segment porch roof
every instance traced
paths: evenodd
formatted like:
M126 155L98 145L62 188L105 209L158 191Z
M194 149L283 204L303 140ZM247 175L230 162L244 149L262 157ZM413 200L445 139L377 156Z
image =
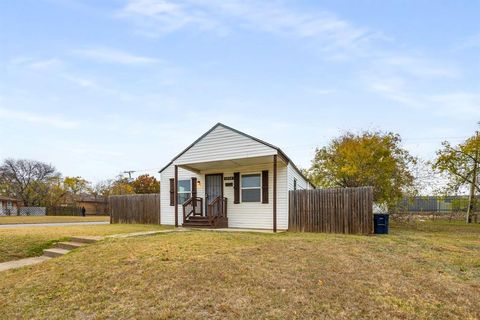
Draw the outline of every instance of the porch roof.
M237 159L230 159L214 161L204 162L199 163L179 164L178 166L187 170L195 172L198 172L210 170L220 170L239 167L250 166L256 165L269 164L273 163L273 156L263 156L261 157L253 157ZM289 161L281 157L277 158L286 165Z

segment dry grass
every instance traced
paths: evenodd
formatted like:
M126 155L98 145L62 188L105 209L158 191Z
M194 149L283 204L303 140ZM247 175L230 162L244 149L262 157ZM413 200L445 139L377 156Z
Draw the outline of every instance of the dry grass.
M426 223L422 225L394 227L388 236L354 236L287 233L275 235L269 234L197 232L163 234L146 238L112 239L77 250L63 257L36 266L4 272L0 284L0 314L6 318L140 319L306 319L356 319L476 319L480 317L480 226L469 226Z
M0 262L41 255L44 249L52 246L56 242L66 240L71 236L84 235L108 235L112 234L133 232L140 231L154 230L165 227L148 225L122 225L117 224L113 225L86 225L66 226L30 227L0 228Z
M110 221L110 216L88 216L84 217L80 216L4 216L0 218L0 225L7 224L29 224L48 223L83 222L89 222Z

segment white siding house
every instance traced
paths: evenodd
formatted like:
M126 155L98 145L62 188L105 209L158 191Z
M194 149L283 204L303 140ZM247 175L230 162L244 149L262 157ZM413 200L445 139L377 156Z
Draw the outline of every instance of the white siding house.
M222 124L218 123L177 156L160 171L161 177L160 195L161 199L161 223L169 225L182 225L196 227L217 227L288 230L288 190L313 188L312 186L291 161L279 148ZM276 188L276 197L273 195Z

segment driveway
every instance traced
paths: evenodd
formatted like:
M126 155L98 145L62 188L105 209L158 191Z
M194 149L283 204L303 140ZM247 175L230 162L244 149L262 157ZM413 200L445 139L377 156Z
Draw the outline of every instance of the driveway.
M103 225L110 224L110 222L108 221L94 221L90 222L74 222L52 223L39 223L25 224L27 223L19 224L10 224L0 225L0 228L9 228L30 227L38 227L59 226L65 226L86 225Z

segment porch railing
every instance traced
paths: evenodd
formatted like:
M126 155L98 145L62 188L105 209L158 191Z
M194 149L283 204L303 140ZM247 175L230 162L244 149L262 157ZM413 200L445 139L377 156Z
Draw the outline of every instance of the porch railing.
M197 216L203 216L203 199L200 197L191 197L186 201L182 204L183 210L183 222L185 223L188 218L192 215Z
M219 220L225 218L227 218L227 198L219 196L218 196L209 204L208 205L207 216L211 225L213 225Z

